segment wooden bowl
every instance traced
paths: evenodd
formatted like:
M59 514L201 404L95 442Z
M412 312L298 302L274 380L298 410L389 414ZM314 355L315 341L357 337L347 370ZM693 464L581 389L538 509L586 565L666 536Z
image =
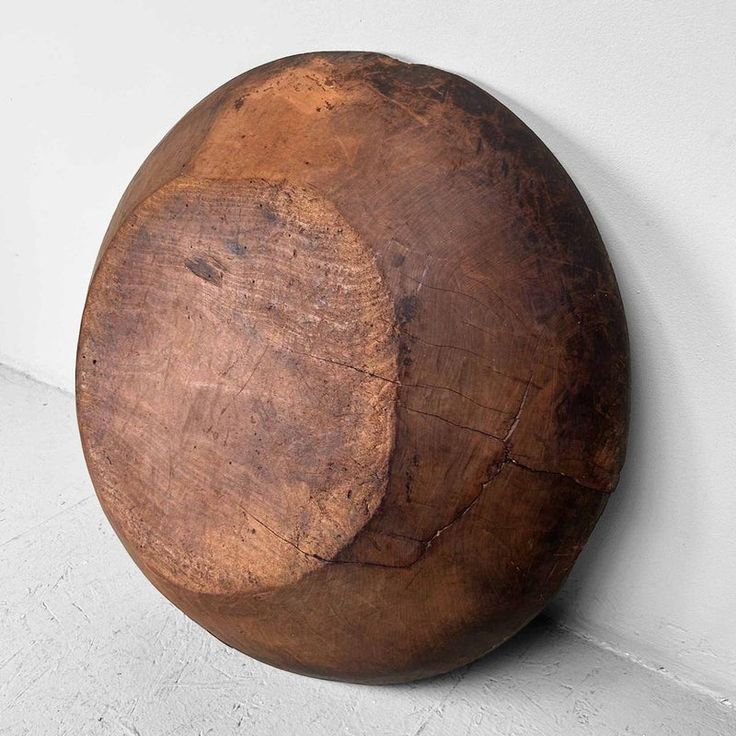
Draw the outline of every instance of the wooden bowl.
M624 457L628 408L628 353L626 324L614 274L591 215L572 181L542 142L503 105L467 80L429 66L410 65L375 53L330 53L285 58L245 73L215 91L189 112L153 151L128 187L105 236L88 293L80 334L77 368L78 417L88 466L102 506L130 555L162 594L221 640L260 660L295 672L367 683L397 682L435 675L467 663L502 643L539 612L564 580L615 487Z

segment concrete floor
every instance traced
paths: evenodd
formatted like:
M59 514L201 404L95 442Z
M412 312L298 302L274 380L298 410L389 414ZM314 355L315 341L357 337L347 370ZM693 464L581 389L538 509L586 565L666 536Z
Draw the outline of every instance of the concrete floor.
M476 734L545 735L607 734L707 736L736 734L736 710L675 680L541 620L485 659L450 675L409 686L368 687L318 681L274 670L225 647L166 602L135 568L108 525L95 498L81 456L71 396L0 367L0 734L113 734L151 736L182 734L407 734L413 736Z

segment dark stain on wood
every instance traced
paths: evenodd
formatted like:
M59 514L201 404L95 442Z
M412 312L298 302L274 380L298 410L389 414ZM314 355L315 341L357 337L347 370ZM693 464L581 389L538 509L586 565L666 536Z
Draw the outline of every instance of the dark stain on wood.
M185 259L185 266L193 273L200 278L216 286L220 286L222 282L222 271L210 263L205 259L201 257Z
M399 301L397 308L397 317L400 324L404 325L412 321L416 315L419 307L419 300L414 294L404 295Z
M247 252L247 246L237 241L233 240L234 241L228 241L227 246L228 250L233 254L239 256L244 256Z

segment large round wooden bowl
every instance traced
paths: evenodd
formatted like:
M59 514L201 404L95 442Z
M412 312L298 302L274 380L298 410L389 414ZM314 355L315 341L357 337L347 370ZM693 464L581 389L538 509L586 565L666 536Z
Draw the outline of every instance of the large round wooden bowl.
M625 450L628 392L627 332L615 277L591 215L571 180L543 143L502 104L468 81L440 70L370 53L315 53L278 60L242 75L211 94L184 117L151 154L128 187L105 235L83 313L77 367L78 416L89 469L104 510L134 561L165 596L221 640L258 659L295 672L369 683L404 681L450 670L492 650L538 613L568 574L617 481Z

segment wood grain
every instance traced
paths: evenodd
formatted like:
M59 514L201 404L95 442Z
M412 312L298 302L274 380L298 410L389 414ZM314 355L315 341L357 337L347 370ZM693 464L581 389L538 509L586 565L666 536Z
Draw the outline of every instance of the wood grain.
M498 645L538 613L569 572L617 482L625 451L628 414L628 347L625 320L615 277L594 223L571 179L541 141L503 105L468 81L445 72L368 53L317 53L283 59L248 72L218 89L187 114L149 156L122 198L101 247L82 320L77 367L78 418L90 473L105 513L136 563L168 598L223 641L275 666L324 677L380 684L430 676L466 663Z

